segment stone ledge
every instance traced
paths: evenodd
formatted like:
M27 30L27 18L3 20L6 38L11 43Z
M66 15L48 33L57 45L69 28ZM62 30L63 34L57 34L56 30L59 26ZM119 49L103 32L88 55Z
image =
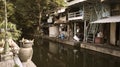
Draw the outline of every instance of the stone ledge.
M103 47L98 45L89 44L87 43L83 43L79 46L82 48L93 50L99 52L111 55L115 56L120 57L120 50L107 47Z
M1 59L0 60L3 61L13 59L13 54L14 53L10 52L6 54L1 54L0 57Z

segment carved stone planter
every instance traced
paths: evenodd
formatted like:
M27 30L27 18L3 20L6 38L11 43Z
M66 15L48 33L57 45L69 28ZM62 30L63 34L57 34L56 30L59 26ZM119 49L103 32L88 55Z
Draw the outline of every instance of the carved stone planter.
M19 57L22 63L23 62L28 62L26 61L31 60L33 53L32 44L33 46L33 41L23 41L20 48L19 53Z
M28 62L26 61L31 60L33 54L33 50L32 47L30 48L20 48L19 53L19 57L22 63L23 62Z
M32 47L33 43L34 42L23 42L25 43L21 46L24 48L28 48Z

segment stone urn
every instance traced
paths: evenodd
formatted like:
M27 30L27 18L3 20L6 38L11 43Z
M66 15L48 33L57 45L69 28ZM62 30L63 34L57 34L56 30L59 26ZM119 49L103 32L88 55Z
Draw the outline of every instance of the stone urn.
M24 42L22 45L23 48L28 48L32 47L33 43L33 41L28 41L30 42Z
M32 47L30 48L20 48L19 53L19 57L22 63L23 62L28 62L26 61L31 60L33 54L33 50Z
M19 52L19 55L18 55L22 63L23 62L28 62L26 61L31 60L33 53L32 44L33 46L33 41L24 41L21 45Z

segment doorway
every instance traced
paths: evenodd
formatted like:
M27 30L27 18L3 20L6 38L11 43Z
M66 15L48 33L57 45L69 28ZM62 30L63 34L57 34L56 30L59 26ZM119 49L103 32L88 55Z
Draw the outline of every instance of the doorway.
M120 47L120 23L117 23L116 26L116 45L118 46L119 45Z

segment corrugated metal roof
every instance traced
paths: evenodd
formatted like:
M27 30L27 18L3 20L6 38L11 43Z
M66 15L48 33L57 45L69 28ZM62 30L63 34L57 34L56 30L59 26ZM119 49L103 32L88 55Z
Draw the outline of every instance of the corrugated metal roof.
M113 23L120 22L120 16L112 16L107 18L96 20L98 21L90 22L93 23Z
M72 1L67 3L68 7L69 6L73 5L77 3L87 1L85 0L74 0Z

